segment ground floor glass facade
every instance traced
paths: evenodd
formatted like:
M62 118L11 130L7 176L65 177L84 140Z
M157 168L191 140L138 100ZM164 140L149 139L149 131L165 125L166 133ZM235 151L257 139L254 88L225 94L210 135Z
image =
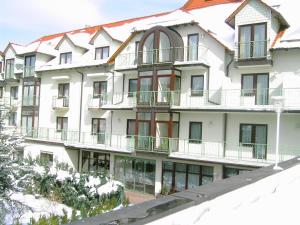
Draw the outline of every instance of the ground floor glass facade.
M169 162L164 160L162 171L162 187L167 188L169 192L181 191L190 188L196 187L213 181L213 167L188 164Z
M156 164L154 160L149 160L138 158L115 156L114 169L114 177L125 185L125 187L132 190L150 194L155 194L155 176Z
M81 171L84 172L94 172L99 173L105 175L109 174L110 162L110 155L108 154L98 152L82 151L82 162Z

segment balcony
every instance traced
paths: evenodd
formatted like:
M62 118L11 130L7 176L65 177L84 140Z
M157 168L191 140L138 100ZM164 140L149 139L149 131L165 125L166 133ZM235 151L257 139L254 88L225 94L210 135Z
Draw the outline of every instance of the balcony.
M116 70L135 69L139 65L148 65L168 63L173 63L178 66L189 64L208 64L208 48L203 45L198 45L196 46L187 46L183 47L167 48L155 49L148 51L143 51L138 53L138 59L135 52L124 53L119 55L116 59L115 66Z
M52 108L55 110L68 110L69 108L69 97L61 97L53 96L52 101Z
M167 91L169 90L165 91L142 91L136 92L136 106L139 107L170 107L171 101L171 91Z
M5 80L16 80L16 79L15 75L14 70L6 70L5 73Z
M267 65L272 65L271 53L269 49L270 49L270 42L269 40L265 40L263 41L239 42L235 43L235 65L238 67L248 66Z
M100 109L106 106L111 105L111 99L109 94L107 93L103 94L101 94L96 96L90 95L88 97L88 108L92 110L93 109Z
M300 89L294 88L271 88L267 89L231 89L221 90L223 89L215 90L203 90L200 96L193 96L190 90L184 92L178 91L171 91L171 108L174 109L217 109L240 110L274 110L273 101L273 97L278 96L282 96L284 99L284 109L293 110L300 109Z
M26 77L34 77L35 75L35 66L25 66L24 69L23 75L24 79Z

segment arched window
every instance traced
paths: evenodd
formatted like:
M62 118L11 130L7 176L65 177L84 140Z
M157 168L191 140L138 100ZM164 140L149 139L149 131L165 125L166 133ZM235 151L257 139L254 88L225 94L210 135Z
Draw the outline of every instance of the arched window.
M169 38L164 32L159 32L159 62L169 62L171 59L171 46Z
M151 64L167 62L172 62L180 59L183 54L178 54L178 49L183 49L183 42L181 36L176 32L172 30L165 27L160 26L156 26L145 32L145 33L140 42L139 50L142 54L138 55L143 57L140 57L139 64Z
M153 33L149 35L145 41L143 47L143 63L149 64L153 63L154 49L154 33Z

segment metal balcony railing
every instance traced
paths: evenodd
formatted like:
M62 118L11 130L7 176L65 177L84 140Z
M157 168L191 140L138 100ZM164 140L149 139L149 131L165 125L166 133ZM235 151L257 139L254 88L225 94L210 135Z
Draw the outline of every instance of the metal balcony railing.
M23 77L33 77L35 74L35 66L24 66Z
M53 96L52 101L52 108L55 109L68 109L69 107L69 98L68 96L64 97L61 97Z
M235 50L236 48L235 55L235 59L238 60L242 60L261 59L271 59L271 55L269 50L270 48L270 41L268 40L262 40L264 41L259 41L241 42L237 42L235 45Z

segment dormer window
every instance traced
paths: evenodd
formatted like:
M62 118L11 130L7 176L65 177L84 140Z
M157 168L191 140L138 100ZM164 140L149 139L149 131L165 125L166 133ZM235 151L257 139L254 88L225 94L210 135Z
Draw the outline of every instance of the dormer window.
M108 58L109 56L109 46L104 46L106 47L100 47L95 49L95 60L103 60Z
M259 24L243 25L239 27L239 32L238 55L239 59L251 59L266 58L267 56L267 41L266 30L267 28L266 23L261 23Z
M26 56L25 59L24 75L24 77L27 77L35 75L34 74L35 66L36 56L34 55L30 55L32 56Z
M72 52L68 52L66 53L61 53L60 56L60 64L71 64L72 62Z

